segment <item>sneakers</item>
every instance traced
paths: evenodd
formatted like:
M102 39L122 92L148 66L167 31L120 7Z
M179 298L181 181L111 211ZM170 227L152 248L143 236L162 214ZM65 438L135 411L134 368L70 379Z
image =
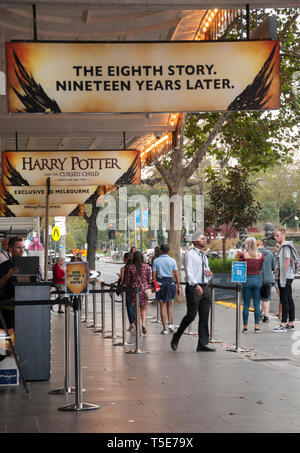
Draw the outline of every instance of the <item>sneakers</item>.
M287 325L286 328L287 330L291 330L294 329L295 326L293 325Z
M283 326L280 325L273 329L273 332L286 332L287 330L287 328Z
M263 323L269 323L269 317L265 316L264 316L262 320Z
M161 332L161 334L167 335L168 333L168 329L167 328L163 328Z
M171 333L175 332L175 326L173 324L169 323L168 324L168 329Z

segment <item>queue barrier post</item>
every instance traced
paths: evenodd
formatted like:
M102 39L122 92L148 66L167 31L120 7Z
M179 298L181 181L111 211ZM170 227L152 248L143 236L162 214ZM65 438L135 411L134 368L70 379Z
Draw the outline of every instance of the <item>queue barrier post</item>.
M161 323L161 321L159 319L159 301L157 301L157 305L156 316L156 320L150 322L153 323Z
M77 411L75 412L93 410L99 409L98 405L87 403L82 402L82 379L81 356L81 347L80 322L81 300L79 296L74 296L73 304L74 314L74 337L75 359L75 403L58 408L58 410L63 411Z
M125 291L122 291L121 295L122 303L122 341L121 341L118 343L114 343L113 346L124 346L126 341L125 335L126 329L126 296Z
M94 324L94 333L98 333L102 332L102 326L98 325L97 322L97 314L96 297L96 291L95 293L96 285L96 280L94 280L93 282L92 280L93 294L93 306Z
M240 317L241 307L241 303L240 305L241 299L241 285L237 283L236 288L236 342L235 346L232 347L227 349L226 350L230 352L239 352L243 351L244 352L248 351L247 349L243 348L240 347L240 323L241 315Z
M211 290L211 305L210 324L210 329L209 342L212 343L221 343L224 341L215 339L214 335L215 319L215 287L213 283L212 282L210 286Z
M150 351L140 349L140 334L141 336L140 329L140 288L138 287L133 288L136 292L136 302L135 306L136 320L136 346L134 350L126 351L126 353L131 354L143 354L150 353Z
M47 393L51 394L70 394L75 392L75 388L71 386L70 369L71 360L70 351L70 308L68 302L65 305L65 324L64 347L64 362L65 362L64 366L65 370L64 383L64 387L52 390ZM81 390L84 391L86 390Z

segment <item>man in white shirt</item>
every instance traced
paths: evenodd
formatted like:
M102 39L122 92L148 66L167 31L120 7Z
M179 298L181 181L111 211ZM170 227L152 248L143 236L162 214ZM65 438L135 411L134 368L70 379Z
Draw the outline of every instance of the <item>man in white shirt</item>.
M3 239L2 244L2 249L0 253L0 264L10 259L10 256L8 250L8 245L9 239Z
M175 352L178 346L179 340L184 331L194 320L198 312L199 316L198 333L198 340L197 351L215 351L216 349L209 346L209 338L208 325L209 313L211 305L211 298L208 283L212 276L207 257L204 252L206 244L206 239L203 233L198 232L193 234L193 243L194 247L187 251L185 255L186 289L187 313L182 320L177 332L174 333L171 343L171 347Z

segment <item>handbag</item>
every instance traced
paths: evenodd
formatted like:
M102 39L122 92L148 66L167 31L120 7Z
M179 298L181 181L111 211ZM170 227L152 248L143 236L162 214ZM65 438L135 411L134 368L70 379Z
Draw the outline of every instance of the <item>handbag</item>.
M124 290L125 287L124 286L121 282L121 281L120 277L116 285L116 293L119 297L121 295Z
M148 299L152 294L153 292L151 288L146 288L148 289L144 290L144 294ZM141 287L143 286L140 278L138 274L137 274Z

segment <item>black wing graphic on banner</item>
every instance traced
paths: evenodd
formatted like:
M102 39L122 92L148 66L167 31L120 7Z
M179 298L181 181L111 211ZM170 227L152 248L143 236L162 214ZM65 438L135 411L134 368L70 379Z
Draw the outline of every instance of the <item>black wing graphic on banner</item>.
M93 194L85 201L85 204L93 204L94 201L95 203L97 199L98 199L101 194L102 190L101 189L102 186L97 186L97 188Z
M5 186L2 186L3 192L2 198L6 205L18 205L20 204L7 190Z
M57 113L61 112L59 107L55 100L51 100L47 95L43 89L40 84L37 83L32 75L28 73L22 64L14 50L14 56L17 68L15 68L15 72L21 86L25 94L22 94L13 88L15 93L24 106L26 112L37 113Z
M68 216L83 216L84 214L84 210L85 212L84 205L82 204L78 204L80 205L77 205L75 209L68 214Z
M136 157L128 169L113 185L120 186L127 184L132 184L139 168L138 161L139 157L138 153Z
M11 184L9 185L18 186L29 186L29 184L11 164L7 157L6 158L6 162L7 172L6 176L8 180L9 180Z
M277 44L276 42L268 58L265 62L260 71L254 79L251 85L248 85L241 94L237 96L234 100L229 106L227 110L231 111L232 110L236 111L245 110L258 110L263 109L264 105L269 101L270 97L264 99L271 85L273 78L270 78L273 70L274 64L271 66L272 61L274 56Z
M0 207L1 211L2 212L4 217L16 217L16 215L6 206L2 206Z

